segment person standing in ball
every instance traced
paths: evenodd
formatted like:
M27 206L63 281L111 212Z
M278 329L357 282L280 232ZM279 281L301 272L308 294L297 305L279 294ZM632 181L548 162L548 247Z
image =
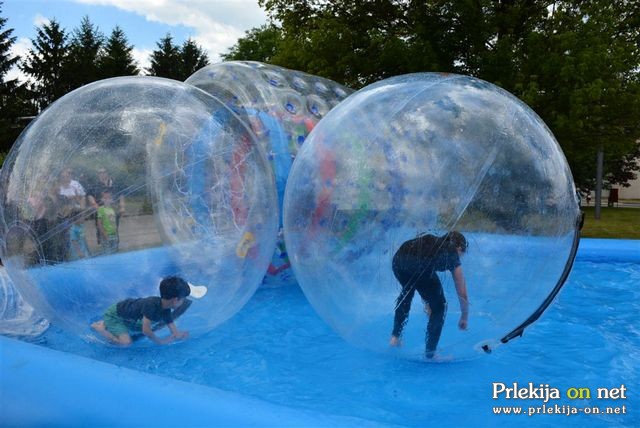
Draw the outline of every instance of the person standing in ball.
M402 288L396 302L394 324L390 342L390 346L400 346L402 331L407 321L413 297L417 290L422 299L429 317L425 340L425 356L429 359L434 357L444 323L447 305L442 285L436 272L451 271L460 303L461 315L457 326L462 330L467 330L469 308L466 284L460 260L461 255L467 250L467 242L464 236L455 230L440 237L428 234L403 243L393 257L392 267L395 276Z

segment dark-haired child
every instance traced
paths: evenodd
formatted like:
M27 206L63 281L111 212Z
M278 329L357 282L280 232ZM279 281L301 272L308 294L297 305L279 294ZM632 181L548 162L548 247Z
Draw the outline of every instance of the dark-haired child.
M175 276L171 276L163 279L160 283L160 297L155 296L142 298L129 298L112 305L105 312L104 319L96 322L91 325L93 329L112 342L124 346L129 346L132 342L130 332L140 332L157 344L168 344L181 339L185 339L189 336L187 331L179 331L174 322L174 311L186 304L185 299L192 293L189 284L182 278ZM160 338L155 334L152 323L163 322L169 329L171 333L168 337Z

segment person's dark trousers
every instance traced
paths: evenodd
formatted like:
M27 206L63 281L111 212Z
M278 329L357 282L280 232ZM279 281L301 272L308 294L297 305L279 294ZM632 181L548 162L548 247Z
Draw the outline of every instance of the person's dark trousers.
M401 292L397 299L394 320L393 335L399 338L406 323L415 291L421 296L424 304L429 304L430 312L425 338L425 354L427 358L432 358L439 342L446 315L447 304L442 285L437 275L433 270L428 268L428 263L411 257L395 256L393 262L393 272L402 287Z

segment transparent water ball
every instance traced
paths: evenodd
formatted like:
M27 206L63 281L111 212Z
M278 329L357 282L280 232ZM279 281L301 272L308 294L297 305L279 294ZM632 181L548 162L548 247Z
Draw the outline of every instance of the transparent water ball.
M237 312L257 289L273 252L277 231L277 201L275 186L266 157L250 130L221 102L193 86L166 79L147 77L113 78L86 85L62 97L41 113L19 138L2 167L1 217L2 236L1 257L16 287L33 307L55 325L87 338L95 337L89 326L112 304L129 297L159 296L159 283L164 276L178 275L194 285L206 286L208 293L194 302L176 323L196 336L214 328Z
M250 126L268 156L275 177L280 211L282 207L285 187L291 166L307 135L326 114L353 91L333 81L301 72L263 63L250 61L232 61L213 64L199 70L187 79L186 83L196 86L222 100ZM275 251L263 283L273 285L289 284L295 281L290 268L290 263L281 228Z
M427 262L412 271L418 278L426 272L437 274L448 306L435 355L439 359L468 358L494 349L541 314L561 286L575 255L580 213L573 180L564 155L551 132L531 109L509 93L485 81L459 75L426 73L394 77L363 88L331 111L309 135L291 170L284 201L284 231L295 274L308 300L324 320L349 342L370 349L411 358L425 358L426 327L434 297L426 292L428 307L415 291L407 324L401 332L402 347L390 347L396 309L402 303L401 286L392 268L393 258L403 243L421 237L432 243L454 231L462 233L468 248L458 259L466 284L468 308L467 330L460 329L459 322L463 312L453 275L459 263L444 264L438 269L434 257L458 246L441 239L435 252L400 252ZM402 279L408 291L425 285L413 279Z

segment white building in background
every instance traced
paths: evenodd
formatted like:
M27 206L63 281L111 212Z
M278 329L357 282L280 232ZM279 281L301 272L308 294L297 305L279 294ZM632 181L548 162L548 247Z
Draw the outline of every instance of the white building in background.
M638 200L640 199L640 172L637 172L637 178L629 182L630 186L628 187L624 187L617 185L612 186L612 189L617 189L618 193L618 200L627 200L631 199ZM603 204L606 204L608 200L610 191L606 189L603 189L602 194L602 200ZM595 192L591 192L590 197L589 204L593 204L595 197ZM586 202L584 199L582 203Z
M634 180L629 182L630 187L623 187L618 185L616 186L611 186L618 189L618 195L619 199L640 199L640 172L637 172L637 178ZM640 160L638 160L638 164L640 165Z
M640 199L640 173L638 173L638 177L634 180L629 183L631 187L619 187L619 199Z

